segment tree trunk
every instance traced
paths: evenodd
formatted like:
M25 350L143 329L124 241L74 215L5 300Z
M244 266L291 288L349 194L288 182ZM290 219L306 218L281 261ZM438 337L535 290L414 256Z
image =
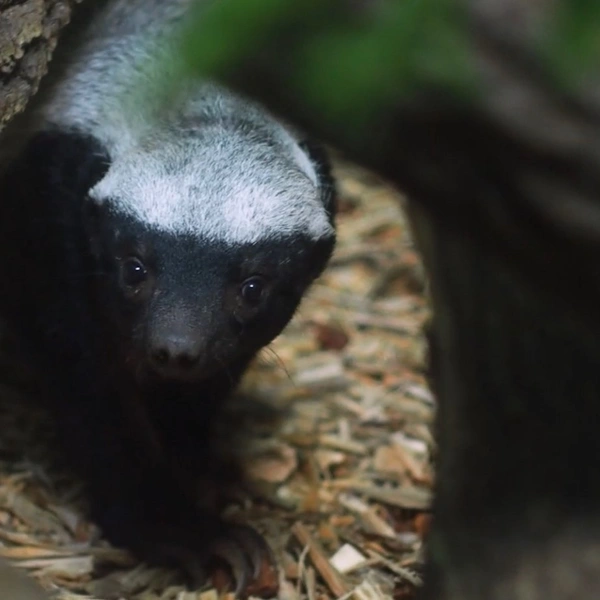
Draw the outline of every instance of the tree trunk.
M393 181L409 195L415 228L430 273L435 314L432 336L433 382L440 404L437 428L440 446L433 532L429 541L429 571L422 597L428 600L542 600L591 599L600 597L600 202L600 102L597 65L579 79L563 80L558 69L549 69L552 48L539 42L548 33L556 1L474 0L469 5L467 37L469 65L477 73L477 93L470 97L452 93L436 78L409 91L399 78L394 97L369 123L362 136L355 135L361 115L349 106L360 101L350 97L344 124L309 103L290 65L297 64L308 35L276 35L275 27L251 51L221 71L223 81L252 96L345 151L347 155ZM337 36L345 20L333 17L328 25L314 19L312 32L331 27ZM352 71L331 71L330 86L356 76ZM553 56L559 62L568 55L560 52Z
M47 73L47 68L62 28L69 22L73 5L82 0L0 0L0 130L15 116L23 110L32 96L37 91L41 78Z

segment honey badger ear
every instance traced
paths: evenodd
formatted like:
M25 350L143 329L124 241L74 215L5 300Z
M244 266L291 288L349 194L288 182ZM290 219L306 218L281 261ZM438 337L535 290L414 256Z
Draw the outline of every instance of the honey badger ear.
M337 192L334 179L332 173L332 166L328 154L323 145L316 141L311 139L305 139L299 142L299 146L307 155L314 169L321 192L321 200L329 217L329 220L333 223L337 210Z
M64 131L58 130L50 130L37 133L28 140L20 153L7 163L2 171L0 186L4 193L10 193L15 198L20 195L32 211L38 210L44 213L48 211L48 203L66 203L71 198L83 198L95 184L104 176L110 165L110 160L107 152L99 141L91 136L75 130Z
M53 189L59 190L79 196L85 195L105 174L110 165L110 159L108 153L101 143L92 136L76 130L63 131L57 130L39 132L30 140L19 160L22 168L38 179L38 183L43 183Z
M110 160L107 152L102 145L93 137L78 131L51 130L37 133L28 140L20 153L7 164L0 178L0 196L14 210L22 211L21 219L31 219L31 214L40 216L31 225L32 231L36 231L36 235L42 235L46 233L38 230L39 224L56 219L56 215L62 215L65 219L76 218L79 225L79 217L90 203L83 201L92 187L104 176L110 165ZM82 232L89 233L87 226L89 219L84 219Z

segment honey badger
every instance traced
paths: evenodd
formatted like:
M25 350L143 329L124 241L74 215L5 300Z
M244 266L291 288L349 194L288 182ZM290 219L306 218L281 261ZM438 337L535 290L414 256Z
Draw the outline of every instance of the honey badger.
M268 549L260 536L250 528L225 523L216 512L201 508L182 475L190 451L196 455L195 465L205 465L205 478L216 478L208 436L210 427L255 355L281 332L293 315L306 290L327 264L335 243L334 183L325 151L255 104L209 81L182 80L170 103L155 101L153 93L171 80L169 56L173 39L194 4L193 0L115 0L108 2L75 47L63 72L42 98L22 146L2 169L0 215L0 312L43 373L47 403L53 412L66 454L87 483L93 516L110 542L130 549L145 561L182 566L197 580L203 579L208 560L223 556L233 568L239 594L255 575Z

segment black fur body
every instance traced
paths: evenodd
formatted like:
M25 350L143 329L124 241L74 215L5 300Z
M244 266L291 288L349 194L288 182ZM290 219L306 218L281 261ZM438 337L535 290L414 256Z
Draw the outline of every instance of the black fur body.
M67 457L87 482L93 517L111 543L129 548L147 561L184 567L196 581L202 580L207 561L217 555L231 564L241 594L268 551L256 532L222 522L217 507L202 506L187 478L188 473L219 486L219 471L208 442L211 425L258 351L270 343L289 322L307 288L321 272L334 248L333 228L322 235L294 228L293 214L283 216L281 233L276 222L263 237L250 235L239 217L237 234L228 239L227 225L219 221L217 236L208 227L204 235L195 220L187 231L168 215L179 207L147 205L160 218L147 220L135 200L117 201L94 193L121 168L121 151L109 136L100 135L97 125L86 127L84 120L44 119L2 173L0 213L0 312L43 375L47 402L54 415ZM245 173L248 182L257 177L266 190L272 181L286 183L286 171L277 166L278 144L267 139L270 134L262 122L253 122L255 108L240 113L235 102L222 118L212 109L192 126L174 134L177 142L153 145L155 130L143 134L122 155L141 161L147 152L154 160L140 184L152 188L156 171L165 170L157 185L179 173L201 145L194 128L218 126L209 143L224 146L215 136L240 136L243 146L224 161L246 160L245 148L262 147L253 165L265 164L273 175ZM316 174L317 197L332 228L334 186L325 154L311 142L298 142ZM199 205L208 217L198 223L215 222L211 206ZM194 144L180 152L179 139L188 135ZM161 163L162 147L179 149ZM199 180L192 192L202 197L203 181Z

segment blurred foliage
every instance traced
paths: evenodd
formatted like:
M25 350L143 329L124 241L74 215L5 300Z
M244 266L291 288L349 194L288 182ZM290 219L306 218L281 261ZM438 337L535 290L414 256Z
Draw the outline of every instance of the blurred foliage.
M184 36L182 53L190 74L206 76L222 75L240 68L251 68L261 61L271 61L282 75L281 83L327 120L366 126L401 97L429 83L458 93L471 95L476 88L468 65L465 21L456 0L252 0L220 0L207 6L200 3L197 14L190 21Z
M216 78L262 97L283 110L289 107L296 118L299 108L329 131L344 131L345 139L366 140L377 146L401 105L426 91L430 97L458 98L465 105L476 101L481 88L473 63L473 41L464 1L454 0L249 0L204 0L198 2L175 46L175 55L170 56L170 79L158 90L168 98L176 92L178 79L187 80L191 76ZM566 91L584 82L591 68L597 68L600 49L600 0L555 0L555 11L546 22L537 51L540 64L558 87Z
M582 84L589 75L593 73L596 77L600 66L600 2L596 0L562 0L557 3L549 24L547 35L543 38L540 53L545 59L550 70L557 79L556 83L562 87Z
M454 0L232 0L221 0L207 4L200 1L197 15L189 21L183 44L183 57L189 72L204 75L223 74L236 65L250 65L257 57L266 56L272 61L285 60L291 75L286 83L328 118L365 118L382 110L394 99L427 85L469 96L476 92L475 78L468 59L469 36L462 2ZM580 79L598 67L600 56L600 0L557 0L539 51L550 73L556 76L561 86Z

